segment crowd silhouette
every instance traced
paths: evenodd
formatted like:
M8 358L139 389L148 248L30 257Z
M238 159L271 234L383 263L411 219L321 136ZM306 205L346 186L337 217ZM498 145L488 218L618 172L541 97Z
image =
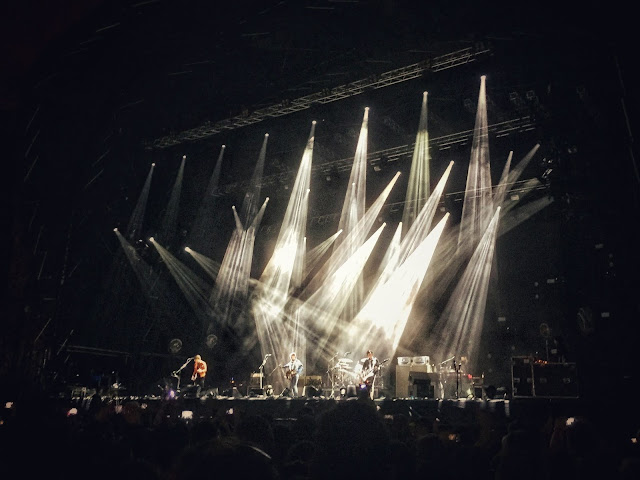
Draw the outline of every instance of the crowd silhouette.
M469 477L488 480L523 479L569 479L582 477L625 480L640 477L640 448L636 442L638 433L635 419L618 418L606 413L597 416L581 413L573 417L551 413L543 408L536 413L501 419L486 410L479 410L474 421L455 425L442 419L404 413L384 414L375 402L363 397L344 400L290 400L305 403L295 418L277 418L271 415L232 411L221 403L204 418L184 417L179 402L168 400L147 403L140 400L116 401L95 396L90 401L74 404L35 398L5 405L0 428L4 472L16 472L13 478L39 478L44 475L66 477L85 475L93 480L120 478L144 480L179 480L217 478L231 473L243 478L290 480L342 479L360 477L370 480L418 478L449 479Z

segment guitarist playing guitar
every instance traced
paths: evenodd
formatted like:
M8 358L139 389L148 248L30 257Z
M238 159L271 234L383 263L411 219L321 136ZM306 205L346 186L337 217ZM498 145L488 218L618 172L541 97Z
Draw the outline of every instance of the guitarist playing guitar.
M364 361L361 372L360 377L361 385L365 386L367 390L370 399L373 399L374 393L374 383L380 367L380 363L376 357L375 358L371 350L367 350L367 357Z
M207 371L207 365L206 363L199 354L194 357L194 366L193 373L191 379L196 387L196 396L199 397L204 384Z
M296 358L296 353L292 352L290 355L290 362L281 367L285 369L285 375L289 382L289 389L290 395L294 398L298 398L298 382L299 376L303 369L303 365L301 361Z

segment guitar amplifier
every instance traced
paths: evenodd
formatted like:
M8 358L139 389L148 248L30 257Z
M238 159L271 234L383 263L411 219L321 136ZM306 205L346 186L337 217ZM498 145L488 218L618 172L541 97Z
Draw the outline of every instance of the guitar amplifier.
M395 394L396 398L405 398L414 396L413 393L413 381L409 378L414 374L424 373L425 374L430 373L430 365L415 365L410 364L406 365L396 365L396 385Z
M431 383L430 373L426 372L421 372L413 370L415 364L409 374L409 380L410 396L417 398L434 398L434 387Z
M249 385L250 388L260 388L261 386L261 381L264 377L262 373L251 373L251 375Z
M321 389L322 385L322 376L318 375L307 375L304 377L304 381L303 385L306 386L310 386L314 387L318 389Z

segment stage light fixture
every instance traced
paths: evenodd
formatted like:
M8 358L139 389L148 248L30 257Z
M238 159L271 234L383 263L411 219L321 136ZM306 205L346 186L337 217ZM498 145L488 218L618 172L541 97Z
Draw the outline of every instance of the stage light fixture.
M217 344L218 339L216 335L212 334L211 334L206 337L206 343L207 347L211 349L212 348Z
M173 338L169 343L169 351L174 354L178 353L182 348L183 344L183 343L180 339L176 338Z

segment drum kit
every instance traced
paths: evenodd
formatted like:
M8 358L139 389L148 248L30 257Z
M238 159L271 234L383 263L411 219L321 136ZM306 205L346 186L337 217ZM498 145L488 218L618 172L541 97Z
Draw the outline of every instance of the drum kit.
M332 391L336 391L336 389L350 385L357 385L361 383L361 377L363 364L367 359L367 357L362 358L354 364L354 360L346 357L352 352L345 352L342 358L338 358L334 365L333 362L339 354L339 352L331 358L329 362L329 368L327 372L329 375ZM379 367L382 368L382 363Z
M355 372L352 366L353 360L345 357L338 359L336 363L329 370L332 387L336 385L343 385L354 384L356 380Z

